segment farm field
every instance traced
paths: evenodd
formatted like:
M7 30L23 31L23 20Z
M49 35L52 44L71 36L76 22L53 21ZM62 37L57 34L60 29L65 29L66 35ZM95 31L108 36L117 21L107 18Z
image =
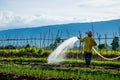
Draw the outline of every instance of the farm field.
M68 50L66 52L66 57L63 61L58 64L48 64L47 61L48 56L54 51L50 49L46 50L42 48L30 47L27 48L13 49L1 49L0 52L0 80L119 80L120 72L120 59L113 60L111 61L105 60L100 57L94 52L93 53L92 62L89 68L85 64L83 51L78 49ZM119 56L120 54L120 52L118 51L108 50L110 51L102 50L97 50L99 53L105 57L109 58L113 58Z
M15 80L19 79L20 80L24 79L31 80L42 80L40 79L47 80L67 80L65 79L70 80L119 80L120 72L120 62L118 61L103 61L93 60L91 65L90 67L86 67L84 61L85 60L68 59L67 59L63 62L59 64L47 64L47 59L45 58L35 58L17 57L10 57L8 58L0 58L0 75L0 80L5 80L10 79Z

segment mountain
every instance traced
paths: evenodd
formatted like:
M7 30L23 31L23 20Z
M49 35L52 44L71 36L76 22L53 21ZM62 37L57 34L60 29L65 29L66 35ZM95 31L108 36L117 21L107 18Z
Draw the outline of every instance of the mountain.
M108 37L113 37L113 32L115 36L116 35L120 35L118 33L120 25L120 19L115 19L117 20L102 21L98 22L94 22L78 23L74 23L64 24L54 25L42 26L27 28L12 29L0 31L0 39L13 38L29 38L34 37L39 38L40 36L44 38L54 38L58 36L59 37L66 38L74 36L79 36L80 32L82 35L83 36L84 36L86 31L91 30L94 32L95 36L96 37L97 37L97 33L98 34L104 37L105 33L107 36Z

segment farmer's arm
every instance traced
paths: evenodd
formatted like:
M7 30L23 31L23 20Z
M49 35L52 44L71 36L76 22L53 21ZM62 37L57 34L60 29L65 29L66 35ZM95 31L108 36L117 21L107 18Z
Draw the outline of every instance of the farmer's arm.
M92 46L96 46L97 44L95 40L93 38L93 41Z
M83 42L84 40L84 38L80 38L80 42Z

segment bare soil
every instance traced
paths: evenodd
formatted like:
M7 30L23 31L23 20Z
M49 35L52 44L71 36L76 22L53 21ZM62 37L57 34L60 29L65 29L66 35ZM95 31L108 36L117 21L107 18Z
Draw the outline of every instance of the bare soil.
M69 79L57 78L50 78L48 77L44 78L31 76L26 75L22 75L13 73L1 73L0 71L0 80L82 80L82 79L68 78Z

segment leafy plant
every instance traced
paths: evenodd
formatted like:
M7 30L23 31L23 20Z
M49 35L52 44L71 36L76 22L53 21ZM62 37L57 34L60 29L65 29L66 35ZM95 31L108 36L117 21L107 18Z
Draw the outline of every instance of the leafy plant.
M106 47L105 44L99 44L98 47L100 50L103 49L107 48Z
M38 51L39 54L43 55L44 51L43 47L42 49L41 47Z
M25 49L27 53L28 52L38 54L38 51L36 47L34 45L33 47L29 47Z
M112 43L111 43L113 51L114 50L116 50L119 46L119 38L118 37L114 37Z

